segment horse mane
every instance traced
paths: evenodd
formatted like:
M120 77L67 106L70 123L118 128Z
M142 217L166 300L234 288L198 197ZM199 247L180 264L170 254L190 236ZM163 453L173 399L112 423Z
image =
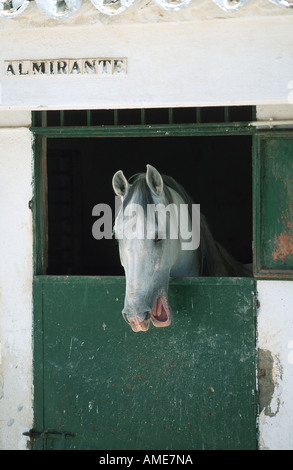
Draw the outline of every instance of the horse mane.
M200 244L197 250L200 268L199 271L199 276L208 276L225 277L230 276L235 277L240 276L242 277L251 276L251 272L242 264L234 259L225 248L215 241L210 230L205 217L202 213L200 216ZM146 182L145 173L137 173L131 177L129 181L131 184L130 188L123 202L123 206L127 206L136 191L137 197L138 201L146 212L147 204L154 203L151 191ZM192 205L194 202L187 192L184 187L173 178L166 175L162 175L164 186L164 190L168 203L173 203L172 196L169 187L178 193L188 206L190 217L192 213Z
M205 218L202 213L200 216L200 244L198 250L197 250L199 262L199 276L216 276L216 268L214 260L217 258L218 253L215 246L215 242L212 236ZM194 202L183 186L179 183L172 177L166 175L162 175L164 183L169 187L170 187L178 193L188 206L189 213L191 218L192 210L192 205Z

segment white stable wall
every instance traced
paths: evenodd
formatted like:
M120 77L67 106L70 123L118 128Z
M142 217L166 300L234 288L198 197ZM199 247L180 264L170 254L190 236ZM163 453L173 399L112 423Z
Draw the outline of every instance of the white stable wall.
M32 267L33 260L32 253L33 242L32 231L32 214L28 206L28 202L32 197L32 137L28 128L0 128L0 450L26 449L27 439L21 434L32 426L33 415L32 408ZM20 123L28 124L26 117L18 113L14 118ZM0 122L2 126L6 117L0 112Z
M32 4L20 17L13 20L0 19L0 73L2 90L0 107L7 108L11 106L24 109L67 108L111 108L161 106L197 106L243 104L287 104L293 77L293 10L279 8L265 0L261 2L252 1L248 6L232 14L225 13L211 1L193 2L192 7L180 12L164 13L158 6L146 5L143 11L136 7L116 17L106 17L107 24L96 21L103 16L90 6L90 2L70 19L61 22L50 20ZM18 76L6 75L7 61L93 58L128 58L127 74L68 75ZM257 4L262 3L262 10ZM23 71L27 66L25 61Z
M269 391L268 398L265 402L259 418L260 440L260 449L279 450L293 450L293 331L293 283L289 281L258 281L257 286L260 305L258 320L258 348L265 352L265 356L271 359L266 363L272 365L271 378L269 368L266 369L266 377L270 382L266 385Z

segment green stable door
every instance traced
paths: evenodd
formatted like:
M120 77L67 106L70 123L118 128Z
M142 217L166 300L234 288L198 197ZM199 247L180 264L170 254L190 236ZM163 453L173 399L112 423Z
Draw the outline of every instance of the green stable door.
M125 285L124 278L78 278L39 277L34 284L36 320L35 373L36 418L35 430L48 432L34 441L36 449L145 450L240 449L257 449L256 430L255 335L255 282L251 279L224 278L220 279L173 279L169 288L169 298L173 313L172 325L166 328L150 328L147 333L134 333L121 317Z

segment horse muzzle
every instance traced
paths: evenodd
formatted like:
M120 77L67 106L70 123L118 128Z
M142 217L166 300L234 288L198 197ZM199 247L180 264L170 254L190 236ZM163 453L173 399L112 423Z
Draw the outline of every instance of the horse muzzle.
M150 324L151 315L151 311L145 311L144 313L135 315L130 315L125 312L122 312L123 317L125 321L129 324L134 332L144 331L148 331Z
M150 309L146 309L140 313L133 313L136 312L131 309L129 313L126 308L122 313L125 320L131 327L134 332L143 331L148 331L151 321L155 327L168 327L171 323L171 313L168 302L166 296L162 295L155 299L152 310Z

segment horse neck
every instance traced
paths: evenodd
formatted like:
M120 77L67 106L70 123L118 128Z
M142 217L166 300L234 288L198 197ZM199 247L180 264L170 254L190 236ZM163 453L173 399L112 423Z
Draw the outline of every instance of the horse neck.
M195 277L199 276L200 269L199 264L199 260L197 250L184 250L186 251L181 250L181 254L177 261L173 266L170 273L171 277L184 277L195 276Z
M198 276L200 271L200 266L198 254L197 250L186 250L182 249L182 240L179 232L179 240L180 248L178 253L178 257L175 263L172 267L170 274L171 276L175 277ZM180 214L180 204L187 204L183 199L176 191L171 188L168 188L172 196L172 203L177 205L178 214ZM190 227L191 225L190 214L188 214L189 219L188 221Z

